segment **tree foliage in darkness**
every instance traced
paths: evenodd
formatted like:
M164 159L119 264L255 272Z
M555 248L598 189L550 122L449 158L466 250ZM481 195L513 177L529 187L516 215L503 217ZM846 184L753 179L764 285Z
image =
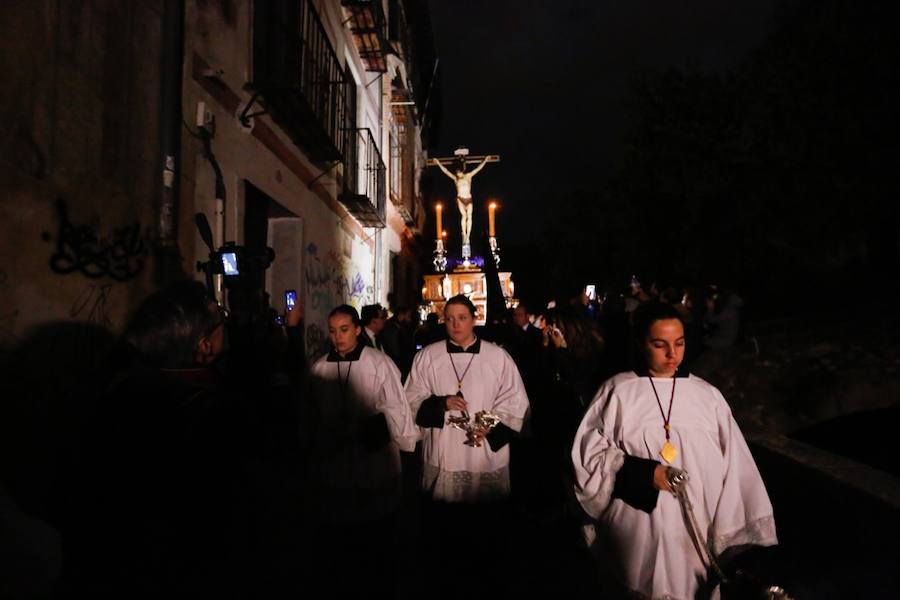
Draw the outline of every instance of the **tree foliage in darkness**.
M664 282L719 282L738 286L751 296L789 285L830 296L873 275L884 285L896 279L898 262L897 177L897 37L892 34L889 3L851 3L834 0L795 7L761 49L739 67L725 72L712 72L693 67L643 72L634 78L633 119L623 158L613 178L603 187L559 199L545 242L551 249L540 268L559 283L569 278L623 282L633 271Z

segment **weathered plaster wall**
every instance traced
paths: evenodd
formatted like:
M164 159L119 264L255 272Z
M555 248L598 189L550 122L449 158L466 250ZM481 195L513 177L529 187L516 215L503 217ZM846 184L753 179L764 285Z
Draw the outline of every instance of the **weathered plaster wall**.
M0 315L0 347L11 348L25 337L33 326L50 321L87 321L116 329L148 289L154 206L157 195L161 8L155 3L94 0L89 2L5 2L0 27L0 68L8 91L0 97L0 229L0 289L4 300Z
M328 312L337 304L348 303L358 307L375 301L374 248L371 230L363 230L336 202L338 190L334 179L327 175L318 180L314 191L308 183L321 172L278 128L268 116L255 117L256 132L249 132L240 126L227 100L210 93L210 84L192 67L194 54L218 72L214 85L228 89L221 97L235 96L245 103L251 96L242 89L251 78L252 44L250 7L241 4L231 15L230 21L223 18L221 4L197 1L188 3L183 114L194 116L198 102L204 102L215 116L216 128L213 149L223 171L227 190L225 241L244 242L245 182L249 182L303 222L302 280L296 283L306 314L308 354L312 357L324 352ZM215 197L213 169L203 157L201 144L187 133L184 139L183 204L180 216L183 248L193 248L194 256L185 258L186 266L205 258L206 251L195 232L192 213L202 210L213 223ZM274 298L283 290L271 290ZM259 132L264 128L270 132L264 135Z

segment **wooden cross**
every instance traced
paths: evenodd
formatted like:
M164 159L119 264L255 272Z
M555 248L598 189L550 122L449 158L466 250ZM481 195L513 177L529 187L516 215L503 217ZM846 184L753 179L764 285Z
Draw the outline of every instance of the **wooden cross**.
M467 155L465 156L458 156L439 158L431 158L426 161L426 166L436 166L440 164L448 166L457 164L460 159L465 160L466 165L473 164L479 164L487 157L487 163L500 162L500 155L487 155L471 156Z

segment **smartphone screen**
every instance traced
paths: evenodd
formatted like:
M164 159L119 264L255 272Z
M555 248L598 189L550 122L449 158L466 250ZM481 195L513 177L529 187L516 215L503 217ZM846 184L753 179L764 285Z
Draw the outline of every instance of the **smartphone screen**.
M238 263L236 253L230 252L221 254L221 257L224 274L227 276L239 275Z
M585 294L589 300L596 300L596 284L588 284L585 288Z
M285 298L285 305L287 310L291 310L295 306L297 298L296 290L287 290L284 292Z

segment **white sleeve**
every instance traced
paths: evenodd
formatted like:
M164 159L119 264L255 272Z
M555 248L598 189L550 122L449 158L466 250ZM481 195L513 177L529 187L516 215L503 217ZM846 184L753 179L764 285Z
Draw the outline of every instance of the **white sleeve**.
M765 486L748 446L726 402L717 389L716 394L721 401L717 411L720 445L723 455L725 470L722 492L715 509L712 527L713 534L711 541L717 554L732 546L751 544L765 546L777 544L773 511Z
M513 360L505 350L498 348L500 355L499 390L492 407L491 411L499 415L503 424L517 432L521 431L524 419L529 407L529 401L520 374Z
M391 359L384 354L379 354L378 357L384 380L378 407L385 415L392 439L403 451L412 452L419 437L419 431L414 422L411 411L404 392L399 371Z
M431 361L426 351L421 351L416 354L408 377L405 386L405 396L414 420L423 401L434 394L430 381L429 374Z
M575 494L580 504L591 517L597 519L610 503L615 482L616 473L621 469L625 459L625 452L615 445L612 436L618 414L619 402L612 381L607 381L601 387L584 417L576 434L572 450L572 458L575 476Z

